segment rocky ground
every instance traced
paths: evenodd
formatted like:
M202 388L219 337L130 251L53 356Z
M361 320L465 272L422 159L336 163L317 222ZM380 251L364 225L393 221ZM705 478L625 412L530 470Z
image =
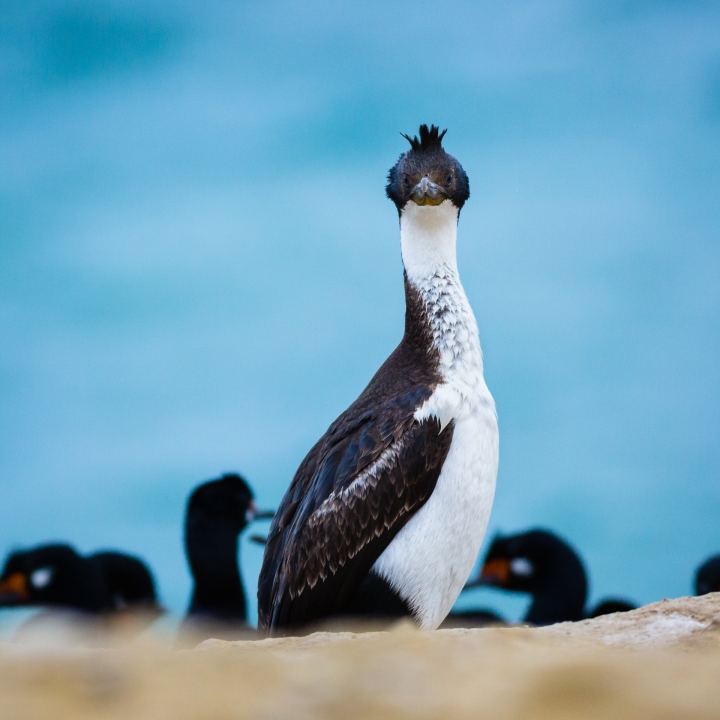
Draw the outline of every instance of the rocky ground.
M629 613L544 628L496 628L423 633L403 623L385 633L317 633L304 638L233 642L210 640L193 650L178 651L139 641L114 649L84 650L32 645L4 644L0 651L0 718L11 720L82 720L86 719L159 720L303 719L416 718L568 719L720 718L720 593L697 598L685 598L653 604Z

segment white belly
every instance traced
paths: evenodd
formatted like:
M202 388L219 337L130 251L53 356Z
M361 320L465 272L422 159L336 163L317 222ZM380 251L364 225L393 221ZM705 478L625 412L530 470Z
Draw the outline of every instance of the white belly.
M493 502L498 463L498 429L494 408L485 406L456 420L451 445L435 489L426 503L398 534L374 564L373 571L383 577L410 606L421 627L429 630L437 628L449 612L471 572L486 530Z

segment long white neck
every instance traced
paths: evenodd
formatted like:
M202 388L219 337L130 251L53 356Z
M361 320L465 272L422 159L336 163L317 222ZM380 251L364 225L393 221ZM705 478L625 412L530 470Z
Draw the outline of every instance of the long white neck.
M419 285L425 280L441 271L448 270L457 274L456 247L458 210L448 199L437 206L419 206L410 200L403 209L400 218L401 247L403 263L409 279L414 285Z
M480 405L487 406L494 417L494 404L483 379L483 363L476 321L459 278L456 257L456 245L458 209L447 200L438 206L419 206L411 202L404 208L401 217L401 245L403 261L409 281L419 292L424 302L435 345L440 354L440 369L445 385L415 414L418 420L433 415L438 416L443 427L450 419L456 419Z

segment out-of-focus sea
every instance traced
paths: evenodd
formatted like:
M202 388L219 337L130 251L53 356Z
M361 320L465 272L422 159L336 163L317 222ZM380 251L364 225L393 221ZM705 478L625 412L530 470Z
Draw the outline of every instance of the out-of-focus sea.
M396 210L384 196L385 174L422 121L447 127L446 147L469 172L472 195L461 216L458 247L461 276L479 322L488 384L496 399L501 427L501 463L490 533L540 526L555 529L576 544L589 566L592 598L623 594L640 603L689 593L696 564L720 547L720 10L717 2L338 2L7 2L0 13L0 551L62 538L86 551L113 546L145 556L156 573L163 603L177 614L185 607L191 582L183 556L181 523L186 495L196 483L231 470L246 474L262 507L275 507L307 450L359 392L402 336L403 296ZM527 602L482 589L461 602L494 607L517 619ZM240 552L252 606L263 551L244 540Z

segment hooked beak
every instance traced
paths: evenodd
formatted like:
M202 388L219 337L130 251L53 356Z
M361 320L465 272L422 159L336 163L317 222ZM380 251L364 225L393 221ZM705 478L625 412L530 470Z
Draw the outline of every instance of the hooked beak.
M426 205L437 206L447 198L442 188L427 177L423 177L419 183L412 190L411 198L416 204L421 206Z
M507 583L510 573L510 561L505 558L498 558L489 561L484 564L479 577L465 585L463 589L464 590L480 586L489 586L502 587Z
M27 588L27 577L22 573L14 573L3 581L0 581L0 606L12 606L22 604L29 600L29 594Z

